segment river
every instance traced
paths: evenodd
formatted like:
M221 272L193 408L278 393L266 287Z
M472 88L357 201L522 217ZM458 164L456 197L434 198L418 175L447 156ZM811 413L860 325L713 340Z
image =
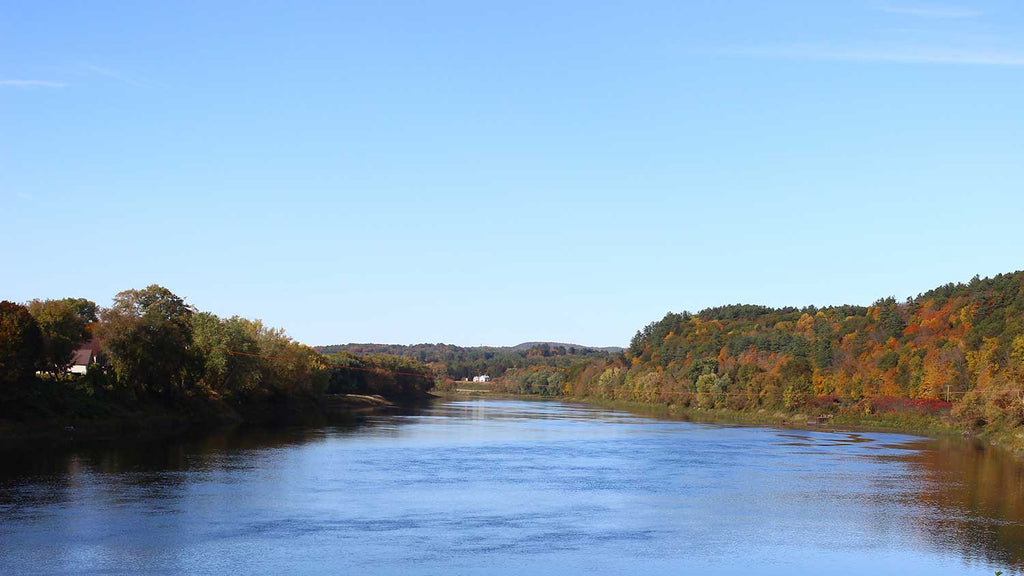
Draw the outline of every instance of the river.
M791 430L667 421L575 404L488 399L438 402L417 412L372 416L355 426L308 429L237 431L198 439L65 450L4 453L0 476L0 574L816 574L1021 574L1024 567L1024 467L998 451L958 439L938 440L899 434Z

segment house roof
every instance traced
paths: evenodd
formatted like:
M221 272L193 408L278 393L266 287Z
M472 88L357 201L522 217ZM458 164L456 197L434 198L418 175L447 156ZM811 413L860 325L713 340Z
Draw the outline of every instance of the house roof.
M92 361L97 347L94 339L80 346L73 354L72 359L72 365L79 366L88 366Z

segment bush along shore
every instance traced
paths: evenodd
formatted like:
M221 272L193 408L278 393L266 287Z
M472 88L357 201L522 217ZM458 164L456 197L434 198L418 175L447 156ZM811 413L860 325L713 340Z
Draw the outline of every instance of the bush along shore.
M117 294L111 307L104 309L85 299L35 300L25 304L0 302L0 437L15 442L29 438L147 436L172 434L209 427L242 424L321 423L385 405L413 403L426 399L434 383L431 370L415 360L384 355L322 354L289 338L282 330L266 327L260 321L237 317L223 318L196 309L168 290L156 285Z

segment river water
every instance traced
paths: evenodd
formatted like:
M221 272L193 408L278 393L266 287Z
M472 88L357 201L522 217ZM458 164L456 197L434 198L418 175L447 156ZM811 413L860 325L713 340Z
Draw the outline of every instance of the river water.
M816 574L1020 574L1024 566L1024 471L1019 463L994 450L956 440L941 441L897 434L789 430L665 421L574 404L499 400L442 401L416 413L373 416L356 426L293 430L236 432L197 440L114 446L58 453L5 453L0 478L0 574Z

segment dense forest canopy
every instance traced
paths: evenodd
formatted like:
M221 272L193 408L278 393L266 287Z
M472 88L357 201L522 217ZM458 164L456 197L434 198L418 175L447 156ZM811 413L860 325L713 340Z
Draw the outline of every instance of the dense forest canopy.
M956 413L979 422L1003 421L1016 427L1024 417L1024 271L983 279L976 277L967 283L945 285L904 301L883 297L869 306L795 307L776 308L741 304L709 308L696 313L669 313L638 331L623 356L587 366L582 372L564 378L563 393L663 402L689 402L745 408L764 406L800 408L819 396L841 399L888 398L951 401Z

